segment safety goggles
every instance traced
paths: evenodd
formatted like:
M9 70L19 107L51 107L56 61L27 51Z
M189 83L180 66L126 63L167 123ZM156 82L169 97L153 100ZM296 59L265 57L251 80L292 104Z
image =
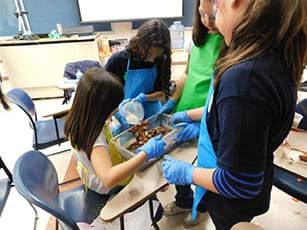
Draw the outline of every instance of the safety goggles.
M167 59L167 55L163 54L164 51L162 50L161 52L157 53L152 53L148 51L150 50L143 50L143 55L142 55L144 59L152 59L156 60L157 59L161 59L165 60Z
M209 21L213 22L215 20L215 16L213 15L209 15L205 13L204 13L199 10L199 15L200 13L201 18L204 18Z

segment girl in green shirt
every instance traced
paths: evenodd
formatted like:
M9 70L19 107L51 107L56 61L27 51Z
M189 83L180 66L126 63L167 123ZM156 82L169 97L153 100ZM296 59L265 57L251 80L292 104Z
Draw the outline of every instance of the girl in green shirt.
M175 123L179 114L187 114L183 111L199 108L204 106L212 77L214 64L219 54L220 49L224 41L222 37L215 26L214 17L212 11L212 4L211 0L195 0L195 10L193 32L193 45L189 57L185 72L180 79L176 81L176 91L163 106L160 112L165 113L178 112L174 118ZM193 191L190 186L180 186L176 186L177 193L175 196L175 200L164 207L164 215L175 215L181 213L188 212L187 216L183 219L183 225L188 227L198 224L204 216L203 213L207 211L206 205L202 203L199 204L198 209L199 212L195 221L193 221L191 217L191 210L193 202Z
M167 113L183 111L196 108L203 107L206 99L211 80L211 76L213 72L213 66L219 54L220 47L223 43L223 38L219 33L215 26L211 8L211 0L195 0L195 16L193 30L193 44L189 56L185 72L180 79L176 81L177 88L175 92L163 106L160 112L163 113Z

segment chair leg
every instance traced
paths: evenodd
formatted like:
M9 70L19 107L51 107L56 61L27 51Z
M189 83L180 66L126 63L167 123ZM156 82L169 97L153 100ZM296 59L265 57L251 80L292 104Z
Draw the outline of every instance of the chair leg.
M36 208L34 207L32 203L28 201L28 202L32 208L35 214L34 225L34 230L36 230L37 226L37 222L39 218L38 215Z
M154 218L153 202L152 198L149 198L149 202L150 216L152 222L152 226L153 226L155 230L159 230L160 229Z
M120 218L120 230L124 230L125 229L124 226L124 216L123 214Z
M58 131L58 128L57 119L54 115L53 118L55 124L56 132L57 139L60 145L59 129Z
M57 218L56 217L56 221L55 225L56 223L55 229L58 230L59 230L59 223Z

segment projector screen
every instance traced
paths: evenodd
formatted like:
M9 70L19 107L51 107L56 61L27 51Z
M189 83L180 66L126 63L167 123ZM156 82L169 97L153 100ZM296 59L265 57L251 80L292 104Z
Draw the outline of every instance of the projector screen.
M106 21L110 22L115 21L122 21L142 19L157 18L177 18L183 16L183 0L78 0L81 22L91 22Z

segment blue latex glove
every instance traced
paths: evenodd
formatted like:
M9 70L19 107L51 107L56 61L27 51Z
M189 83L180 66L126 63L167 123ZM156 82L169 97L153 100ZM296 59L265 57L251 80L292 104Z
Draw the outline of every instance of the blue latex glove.
M160 135L150 139L146 144L138 148L135 153L137 154L142 151L146 152L147 156L147 160L153 159L154 158L158 158L164 154L164 148L166 144L162 139L162 135L160 133Z
M178 123L182 122L186 122L189 123L194 121L187 115L187 111L183 111L181 112L177 112L173 114L173 121L175 124Z
M113 138L114 137L118 135L118 134L122 132L122 128L121 125L118 125L114 127L113 126L111 130Z
M112 135L114 137L121 133L122 132L128 129L130 126L127 126L119 124L120 125L117 125L111 129Z
M145 103L147 98L146 94L142 93L141 92L138 96L133 99L134 100L136 100L142 104L144 104L144 101Z
M163 173L163 177L165 177L169 184L184 185L189 185L193 184L193 172L195 168L193 165L179 160L175 160L175 159L165 154L164 159L164 160L161 164L161 168Z
M166 103L164 103L162 107L159 111L158 113L166 113L168 114L172 112L176 105L176 103L173 99L169 99Z
M184 123L180 123L173 126L175 128L183 128L183 130L178 133L175 137L174 140L177 142L185 142L194 138L198 138L200 133L200 122L193 122L189 123L183 122Z

